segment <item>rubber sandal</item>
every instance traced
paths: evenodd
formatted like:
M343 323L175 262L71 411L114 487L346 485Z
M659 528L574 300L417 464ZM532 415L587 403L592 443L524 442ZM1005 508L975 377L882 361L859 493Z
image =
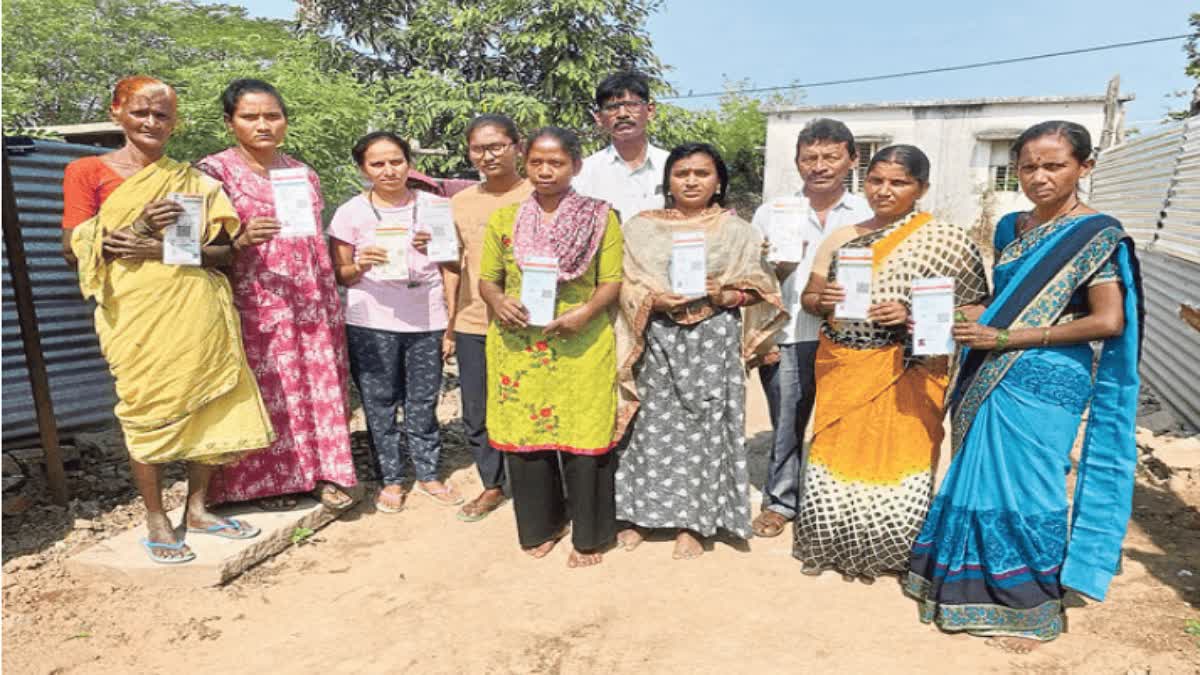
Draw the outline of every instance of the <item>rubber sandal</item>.
M771 538L779 536L785 529L788 521L780 514L768 510L761 513L755 519L752 525L752 530L756 537ZM772 514L776 517L771 518L768 514ZM782 522L776 522L778 520Z
M355 500L347 493L338 486L332 483L325 483L313 491L313 497L319 501L322 505L331 510L339 512L347 510L355 505ZM345 501L339 503L336 497L337 494L343 495Z
M205 528L198 528L188 527L186 532L210 535L228 539L241 540L254 538L260 534L260 529L240 520L228 518Z
M460 521L467 522L478 522L486 518L504 504L508 497L502 497L485 510L475 514L470 514L461 509L457 512L456 516ZM478 498L465 505L468 506L476 502Z
M180 551L186 546L186 542L182 541L172 544L153 542L143 537L140 542L145 549L151 561L159 564L170 565L174 565L181 564L193 561L196 557L195 553L189 550L185 556L177 558L163 558L155 555L154 551L159 550Z
M414 486L413 491L426 496L440 505L447 506L460 506L466 501L460 494L455 501L445 501L440 498L441 495L446 495L454 492L448 484L441 490L437 491L432 491L425 488L418 481Z
M399 497L399 506L390 506L384 503L379 499L384 490L380 490L379 495L376 496L375 505L376 510L386 513L398 513L404 510L409 491L403 489Z

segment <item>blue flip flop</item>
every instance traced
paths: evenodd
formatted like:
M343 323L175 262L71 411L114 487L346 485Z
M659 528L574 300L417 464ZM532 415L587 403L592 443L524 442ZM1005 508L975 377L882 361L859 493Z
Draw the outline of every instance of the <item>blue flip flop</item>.
M186 546L186 542L180 541L174 544L162 543L150 541L144 537L139 541L145 549L149 558L155 563L167 565L173 565L186 563L196 559L195 553L189 550L185 556L174 558L163 558L158 556L153 552L157 549L172 551L180 551Z
M240 540L254 538L260 534L260 529L244 521L228 518L206 528L187 528L188 533L205 534L230 539Z

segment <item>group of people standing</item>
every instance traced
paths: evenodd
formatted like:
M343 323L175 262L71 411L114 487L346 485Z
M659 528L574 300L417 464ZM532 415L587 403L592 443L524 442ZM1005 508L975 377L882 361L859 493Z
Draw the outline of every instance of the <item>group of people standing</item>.
M646 129L655 112L646 77L618 72L597 86L595 119L612 144L585 159L575 133L552 125L523 136L503 114L481 114L466 128L467 155L483 180L446 200L411 186L412 153L405 139L384 130L365 135L350 152L367 188L338 208L324 236L320 185L313 171L281 152L289 115L281 94L264 81L237 80L221 101L236 146L187 166L162 154L176 117L174 90L151 77L125 78L115 89L111 113L127 135L121 150L69 164L64 180L64 249L96 311L97 332L117 384L118 414L148 513L147 555L171 565L195 558L162 510L158 466L168 461L188 461L187 532L237 538L255 537L253 524L209 512L212 503L255 500L265 508L290 508L300 493L313 492L331 509L348 508L355 479L347 428L350 378L360 394L382 486L374 500L377 511L399 512L412 490L457 510L463 521L482 520L511 495L521 547L537 559L571 536L570 567L595 565L614 541L632 551L655 529L674 533L676 559L694 558L720 530L740 538L777 536L793 521L794 553L806 575L832 570L865 582L893 573L921 604L921 618L953 631L1048 641L1061 632L1064 587L1101 599L1116 570L1131 502L1141 320L1140 280L1132 247L1118 222L1085 206L1077 190L1094 162L1087 130L1068 122L1041 123L1024 132L1012 148L1021 187L1035 206L996 225L992 290L981 251L959 226L939 221L917 205L929 187L930 161L916 146L892 145L868 159L863 198L845 191L845 177L857 160L853 134L837 120L815 119L798 135L795 160L805 188L765 202L749 223L725 207L729 171L716 148L700 142L662 150L648 143ZM439 476L440 437L436 409L445 359L459 361L463 424L485 489L469 502ZM957 356L915 355L911 337L913 281L953 278ZM747 371L758 367L774 430L761 512L752 520L744 429ZM317 228L307 236L284 236L269 176L276 169L303 169ZM163 264L163 230L184 212L174 192L203 198L202 265ZM870 251L870 308L865 319L840 319L839 251ZM700 242L704 289L676 292L681 241ZM450 208L459 255L432 255L431 213ZM1070 523L1063 477L1084 410L1089 409ZM952 413L954 458L935 499L934 476L946 408ZM403 252L384 246L381 230L410 230ZM777 256L776 243L785 238L799 243L800 256ZM403 255L404 278L380 274Z

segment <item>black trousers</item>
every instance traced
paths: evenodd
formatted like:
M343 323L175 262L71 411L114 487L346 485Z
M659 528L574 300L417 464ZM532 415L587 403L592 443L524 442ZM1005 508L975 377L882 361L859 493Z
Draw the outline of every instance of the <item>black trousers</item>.
M458 362L462 408L462 419L467 440L485 489L503 487L505 472L502 453L489 445L486 424L487 376L486 357L486 336L455 332L456 358Z
M572 543L578 551L588 552L602 548L610 543L615 535L614 479L617 460L612 452L599 456L580 456L552 451L524 453L507 453L509 475L520 544L523 548L535 547L553 538L570 521L572 528Z

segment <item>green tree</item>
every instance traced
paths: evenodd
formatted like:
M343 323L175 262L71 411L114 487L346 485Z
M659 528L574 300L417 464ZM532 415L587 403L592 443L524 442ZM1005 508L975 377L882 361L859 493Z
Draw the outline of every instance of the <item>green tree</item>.
M3 6L3 50L4 128L105 121L113 84L129 74L149 74L174 85L180 96L180 125L168 148L172 157L191 161L233 143L225 129L218 96L235 77L259 77L277 85L293 114L286 151L315 167L326 189L326 201L333 207L358 187L356 172L350 164L349 149L356 138L371 127L390 123L377 104L379 89L336 67L346 60L335 45L316 39L297 39L285 22L250 18L242 7L198 4L173 0L5 0Z
M600 143L591 118L594 88L603 75L619 69L637 69L651 77L657 94L669 93L644 23L662 5L662 0L406 0L300 0L300 28L345 48L343 67L354 70L366 81L380 83L400 131L417 140L421 146L445 148L450 152L425 164L437 172L465 171L463 131L473 114L495 111L508 113L525 129L551 122L585 132L591 148Z

